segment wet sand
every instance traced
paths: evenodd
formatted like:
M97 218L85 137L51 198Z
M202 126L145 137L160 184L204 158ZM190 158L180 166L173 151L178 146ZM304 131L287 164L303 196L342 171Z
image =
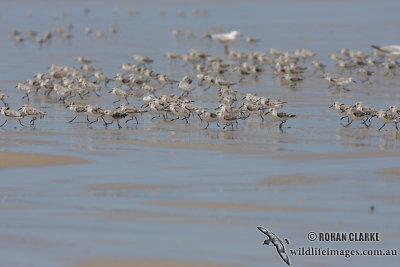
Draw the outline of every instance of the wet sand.
M74 157L49 155L28 153L12 152L0 152L0 169L13 168L25 168L40 167L51 166L64 165L83 164L87 164L93 161Z

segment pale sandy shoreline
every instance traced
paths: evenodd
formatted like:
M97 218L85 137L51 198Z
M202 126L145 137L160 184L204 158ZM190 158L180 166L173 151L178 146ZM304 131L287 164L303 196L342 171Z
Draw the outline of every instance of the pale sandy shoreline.
M46 155L44 154L28 153L14 152L2 151L0 154L0 169L15 168L24 168L41 167L62 165L83 164L91 163L93 161L80 158L65 156Z

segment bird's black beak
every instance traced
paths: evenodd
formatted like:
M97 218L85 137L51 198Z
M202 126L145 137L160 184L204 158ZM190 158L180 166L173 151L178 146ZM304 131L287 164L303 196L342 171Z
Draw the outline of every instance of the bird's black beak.
M328 107L331 108L335 105L331 105L331 106Z

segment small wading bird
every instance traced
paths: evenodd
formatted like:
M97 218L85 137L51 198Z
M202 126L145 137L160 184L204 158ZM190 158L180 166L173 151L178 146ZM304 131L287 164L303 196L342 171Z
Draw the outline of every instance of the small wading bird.
M276 249L278 253L284 262L290 266L290 263L289 258L285 250L285 248L282 242L275 234L260 226L256 227L263 233L268 236L268 239L263 242L263 244L273 246L271 245L275 246ZM289 243L289 242L286 238L285 240L288 245Z

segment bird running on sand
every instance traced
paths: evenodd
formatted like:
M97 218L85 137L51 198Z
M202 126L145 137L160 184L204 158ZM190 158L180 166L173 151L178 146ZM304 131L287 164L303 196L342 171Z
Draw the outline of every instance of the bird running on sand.
M225 52L226 56L227 55L229 54L228 47L229 46L234 44L236 40L237 37L242 35L237 31L235 30L229 33L219 33L213 34L211 35L211 39L219 44L224 46Z
M21 113L17 112L19 111L11 110L8 106L6 107L2 107L0 111L1 111L1 113L6 119L4 123L0 125L1 128L8 120L18 120L21 126L24 126L21 121L22 117Z
M274 120L281 121L279 128L282 129L282 125L289 119L294 118L297 116L295 115L291 115L286 113L282 111L280 111L276 108L270 108L268 112L265 114L271 114L271 116L273 119Z

